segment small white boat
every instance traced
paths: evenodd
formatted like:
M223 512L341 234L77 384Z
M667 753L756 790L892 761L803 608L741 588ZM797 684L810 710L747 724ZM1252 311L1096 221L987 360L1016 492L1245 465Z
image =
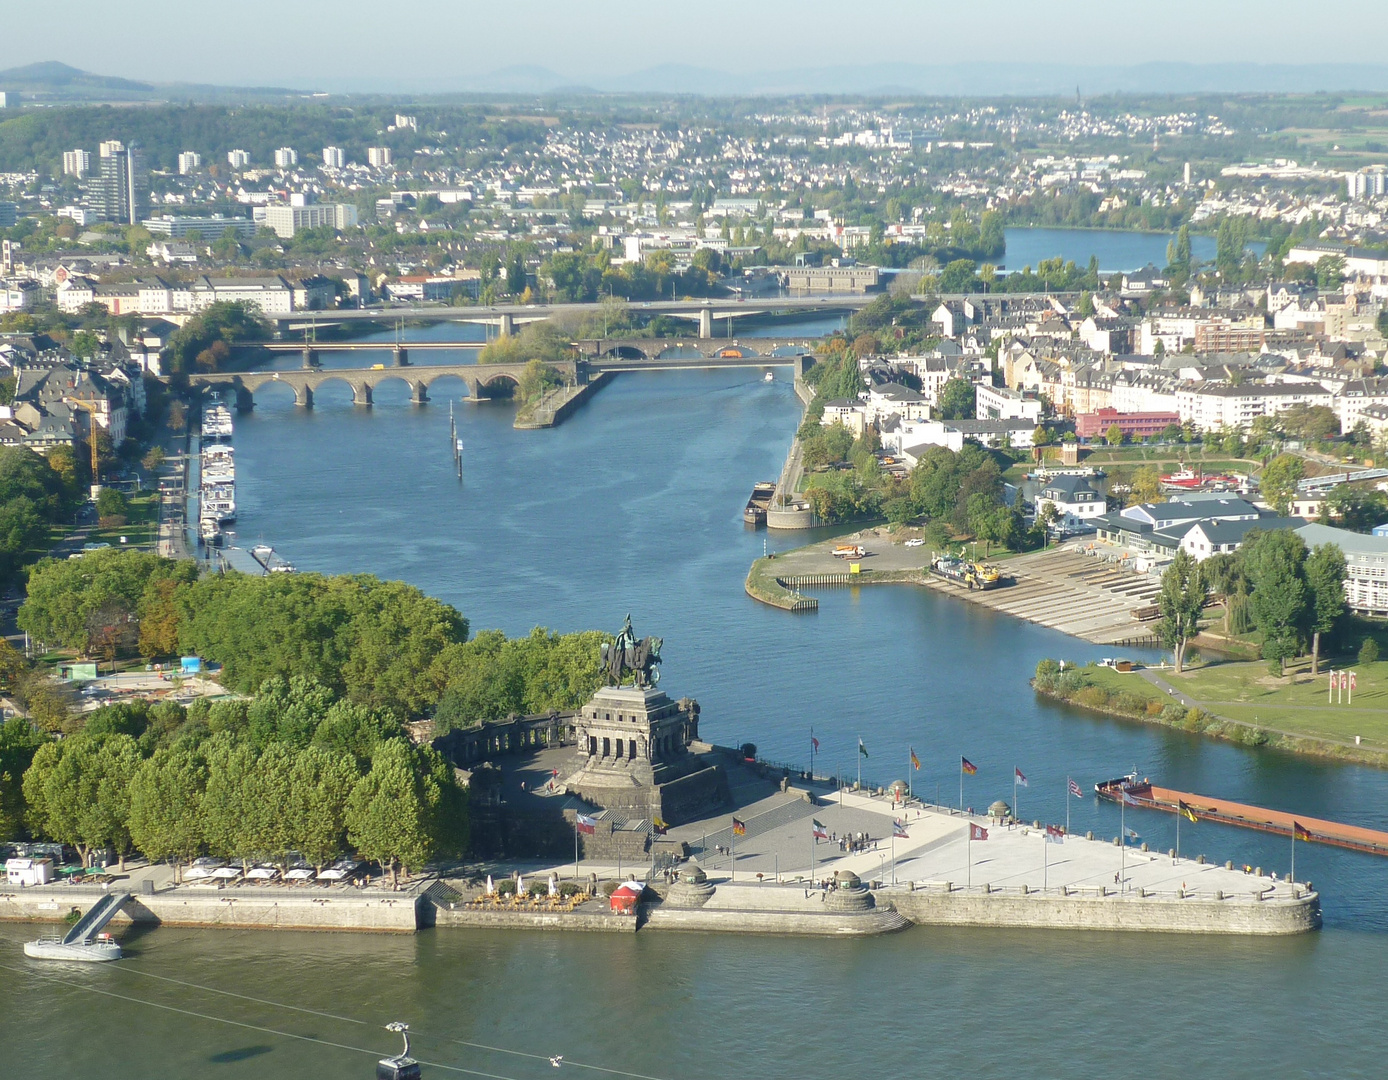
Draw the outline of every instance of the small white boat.
M84 962L105 962L122 958L121 946L107 935L101 935L93 940L68 943L58 938L46 938L24 943L24 954L32 958Z
M774 375L771 371L767 371L764 376L764 382L769 383L774 382Z

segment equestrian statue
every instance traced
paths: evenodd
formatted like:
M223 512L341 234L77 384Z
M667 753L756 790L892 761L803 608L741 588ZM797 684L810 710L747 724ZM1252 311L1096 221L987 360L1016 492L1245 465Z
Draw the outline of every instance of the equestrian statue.
M622 629L611 644L604 643L601 648L601 658L606 684L621 687L630 676L637 688L652 688L658 684L660 675L658 666L661 662L660 650L663 643L662 638L654 637L636 639L628 613Z

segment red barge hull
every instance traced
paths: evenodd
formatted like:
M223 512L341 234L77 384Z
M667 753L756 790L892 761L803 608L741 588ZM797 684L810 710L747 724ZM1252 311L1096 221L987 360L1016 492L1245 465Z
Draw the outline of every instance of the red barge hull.
M1175 813L1181 803L1198 818L1291 837L1294 823L1301 828L1297 838L1379 855L1388 855L1388 832L1370 829L1248 805L1203 795L1164 788L1130 778L1118 778L1095 785L1096 794L1110 801L1121 802L1125 789L1132 805Z

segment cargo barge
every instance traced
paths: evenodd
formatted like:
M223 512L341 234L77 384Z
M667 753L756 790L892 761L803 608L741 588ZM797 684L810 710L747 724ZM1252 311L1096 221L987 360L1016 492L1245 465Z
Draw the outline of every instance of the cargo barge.
M773 498L776 486L775 482L760 482L756 484L744 510L744 522L755 527L765 526L767 519L767 512Z
M930 565L931 572L937 576L972 590L976 589L987 590L995 588L1002 582L1002 574L996 566L943 556L934 559Z
M1152 785L1147 779L1138 780L1134 774L1095 784L1096 795L1115 802L1125 801L1130 805L1176 813L1188 813L1198 820L1208 820L1291 837L1295 831L1296 839L1321 843L1379 855L1388 855L1388 832L1344 824L1297 814L1292 814Z

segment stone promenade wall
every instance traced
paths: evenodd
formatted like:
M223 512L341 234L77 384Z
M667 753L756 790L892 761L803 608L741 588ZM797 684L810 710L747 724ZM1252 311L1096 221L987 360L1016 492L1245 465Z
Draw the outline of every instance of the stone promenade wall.
M1119 897L1010 893L935 889L914 891L884 890L875 894L879 904L889 904L914 924L933 925L1255 935L1288 935L1316 930L1320 924L1319 895L1311 892L1299 900L1258 901L1239 899Z
M491 910L483 908L458 907L454 909L438 908L434 917L436 927L455 927L517 929L570 930L593 932L634 933L638 927L636 917L596 912L556 912Z
M133 896L112 922L134 922L181 926L220 926L244 928L414 932L417 928L417 897L409 893L391 894L298 895L291 893L275 895L213 891L202 894L184 887L159 894ZM74 907L86 912L98 896L37 889L16 893L0 893L0 919L30 921L62 921Z

